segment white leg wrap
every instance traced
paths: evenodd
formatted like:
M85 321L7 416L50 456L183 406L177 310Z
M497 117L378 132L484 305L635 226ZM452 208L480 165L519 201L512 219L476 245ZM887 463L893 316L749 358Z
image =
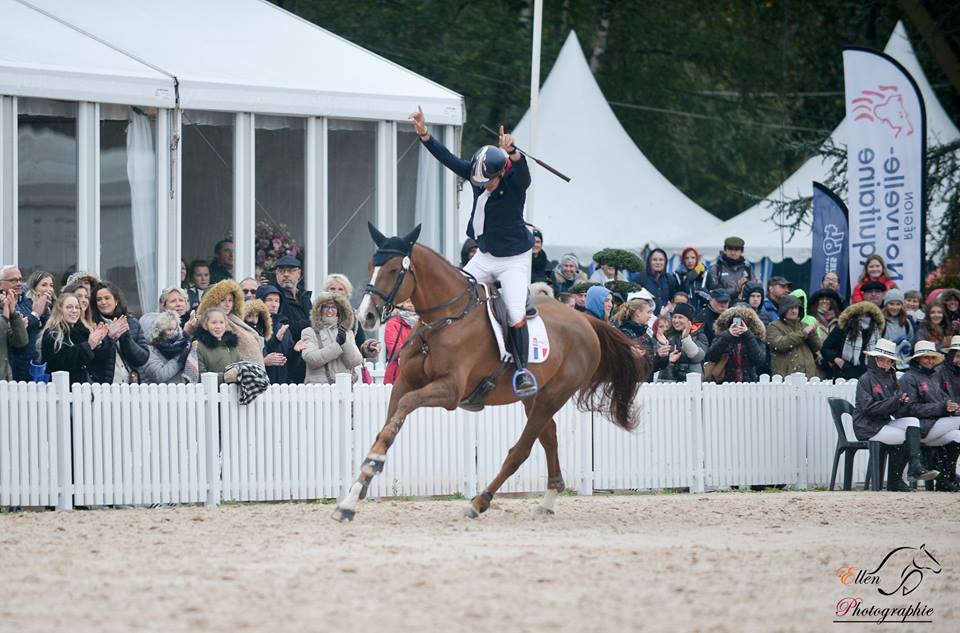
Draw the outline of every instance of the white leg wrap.
M556 490L548 489L544 495L540 503L540 507L546 510L551 512L553 511L555 502L559 494Z
M347 510L355 510L358 502L362 485L359 481L353 482L353 484L347 494L338 504L339 508Z

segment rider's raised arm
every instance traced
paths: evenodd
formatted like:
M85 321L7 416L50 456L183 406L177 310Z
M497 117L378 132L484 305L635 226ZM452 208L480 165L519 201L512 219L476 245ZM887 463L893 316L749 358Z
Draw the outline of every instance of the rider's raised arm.
M525 189L531 185L531 176L528 163L526 157L518 151L513 152L515 153L509 154L509 158L512 164L511 169L512 177L518 185Z
M470 161L462 159L454 155L438 140L432 134L425 141L421 137L421 141L430 153L440 161L445 166L463 179L468 179L470 175Z

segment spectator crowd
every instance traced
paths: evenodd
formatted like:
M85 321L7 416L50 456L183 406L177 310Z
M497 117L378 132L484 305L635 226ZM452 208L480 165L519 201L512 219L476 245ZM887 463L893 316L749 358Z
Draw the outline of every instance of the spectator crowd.
M552 262L545 251L543 233L535 230L531 267L531 294L549 296L618 328L635 346L635 353L651 358L649 381L684 381L691 372L713 382L757 382L762 374L860 380L856 435L906 447L893 461L902 468L909 462L912 476L936 476L939 489L951 489L955 453L960 452L960 417L956 417L960 395L960 289L935 288L924 297L917 288L899 288L879 255L869 257L849 297L841 295L839 274L828 271L810 297L783 276L771 276L763 285L744 255L744 240L730 236L709 266L694 247L682 250L676 270L669 271L667 252L651 249L643 263L633 254L619 258L608 248L589 270L572 252ZM302 262L290 255L280 257L272 271L257 271L257 278L233 279L233 242L220 240L211 259L181 262L180 285L163 290L155 313L132 315L122 291L111 281L78 271L57 283L52 274L38 269L27 276L15 265L0 266L0 380L44 381L55 371L68 371L72 383L186 383L198 381L202 372L214 372L222 382L240 383L241 401L248 401L270 384L332 383L339 372L370 383L364 361L386 357L385 383L393 383L399 371L399 351L420 322L411 302L400 303L383 328L385 346L358 326L351 281L342 274L330 274L315 298L304 286ZM921 463L921 446L948 447L926 459L950 472L949 482ZM476 244L467 239L461 251L461 268L476 252ZM902 482L891 474L890 489L901 489Z

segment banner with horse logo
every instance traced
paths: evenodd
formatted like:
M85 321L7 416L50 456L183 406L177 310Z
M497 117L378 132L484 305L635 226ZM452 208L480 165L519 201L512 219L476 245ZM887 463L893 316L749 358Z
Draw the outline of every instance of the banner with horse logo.
M850 211L850 237L849 276L851 288L858 282L866 258L875 254L882 255L891 277L903 290L921 289L925 224L923 183L926 129L924 102L916 82L898 62L883 53L868 49L851 47L843 51L845 84L847 147L848 204Z

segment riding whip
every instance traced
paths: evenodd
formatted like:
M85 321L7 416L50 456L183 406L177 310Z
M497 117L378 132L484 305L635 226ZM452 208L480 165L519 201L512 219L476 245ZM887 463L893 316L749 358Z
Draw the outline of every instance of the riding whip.
M570 178L548 164L533 156L515 145L514 146L515 150L518 151L525 156L555 175L567 182L570 182ZM481 124L481 128L493 137L499 139L500 137L499 133L484 124Z

